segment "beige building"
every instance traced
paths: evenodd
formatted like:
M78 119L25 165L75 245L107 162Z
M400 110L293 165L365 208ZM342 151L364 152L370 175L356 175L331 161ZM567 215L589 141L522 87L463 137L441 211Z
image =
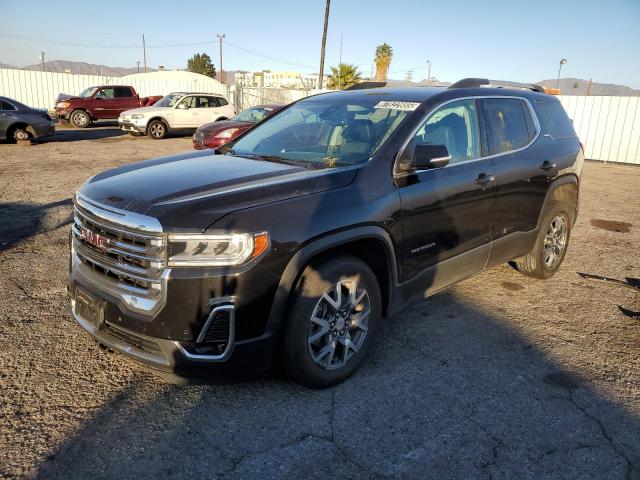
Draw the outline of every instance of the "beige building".
M307 89L312 90L318 88L319 78L319 74L307 74L291 71L273 71L266 70L258 72L236 72L235 77L236 86L243 86L273 88ZM326 86L327 77L326 74L324 83Z

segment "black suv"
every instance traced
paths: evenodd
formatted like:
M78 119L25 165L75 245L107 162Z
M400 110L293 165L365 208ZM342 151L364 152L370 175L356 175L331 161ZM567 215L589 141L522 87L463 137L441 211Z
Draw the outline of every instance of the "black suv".
M448 88L382 88L321 94L293 103L216 151L193 152L126 165L94 176L76 192L71 241L70 295L74 319L100 343L157 368L181 374L254 372L267 369L277 354L290 378L313 388L333 385L349 377L364 360L381 321L414 297L432 294L460 280L508 260L523 274L544 279L554 274L562 262L577 213L583 151L571 123L558 100L537 86L467 78Z

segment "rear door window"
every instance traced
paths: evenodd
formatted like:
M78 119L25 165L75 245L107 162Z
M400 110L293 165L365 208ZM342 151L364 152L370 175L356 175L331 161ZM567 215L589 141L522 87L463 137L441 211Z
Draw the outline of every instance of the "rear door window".
M536 105L548 130L552 137L557 138L569 138L576 137L576 134L572 124L560 102L550 101L537 101Z
M130 88L124 87L115 87L115 97L118 98L123 98L132 97L132 93Z
M531 141L530 129L526 116L529 113L524 110L525 105L522 100L515 98L489 98L483 100L483 108L488 139L489 155L493 155L516 150L525 146Z

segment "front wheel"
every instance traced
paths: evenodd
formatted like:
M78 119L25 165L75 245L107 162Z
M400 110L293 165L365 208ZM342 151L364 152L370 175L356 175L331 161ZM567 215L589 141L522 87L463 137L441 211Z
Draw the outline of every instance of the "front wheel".
M566 207L561 204L554 203L547 211L542 219L540 231L533 249L522 257L515 259L513 263L516 269L525 275L541 279L547 279L556 273L563 261L567 250L571 229L571 218Z
M340 383L353 374L361 365L368 353L381 317L381 301L380 288L376 277L367 264L352 256L340 255L306 267L296 286L287 316L283 346L284 367L289 377L298 383L313 388L324 388Z
M158 120L154 120L149 124L148 129L148 135L153 139L162 139L166 137L167 131L167 127L162 121Z
M74 127L79 128L84 128L88 127L91 123L91 119L88 113L82 110L74 110L71 114L69 118L70 122Z

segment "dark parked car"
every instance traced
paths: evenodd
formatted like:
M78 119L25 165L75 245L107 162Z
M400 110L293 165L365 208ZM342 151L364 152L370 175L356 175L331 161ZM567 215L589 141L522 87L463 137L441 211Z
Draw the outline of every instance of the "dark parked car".
M216 148L221 146L238 136L259 122L281 109L283 105L261 105L249 108L228 120L224 121L211 122L203 125L197 129L193 136L193 145L194 149L200 150L208 148Z
M291 378L312 388L333 385L349 377L362 363L382 321L414 297L434 294L453 283L504 262L512 262L522 274L544 279L554 274L562 263L578 210L580 175L584 160L581 145L560 102L537 87L467 79L447 88L387 88L326 93L295 102L214 152L195 152L125 165L94 176L80 188L75 198L75 221L72 227L70 291L74 319L101 344L158 368L184 374L205 370L209 373L264 371L277 353Z
M32 108L7 97L0 96L0 140L18 141L25 140L31 140L36 141L55 134L55 126L53 121L46 111Z

